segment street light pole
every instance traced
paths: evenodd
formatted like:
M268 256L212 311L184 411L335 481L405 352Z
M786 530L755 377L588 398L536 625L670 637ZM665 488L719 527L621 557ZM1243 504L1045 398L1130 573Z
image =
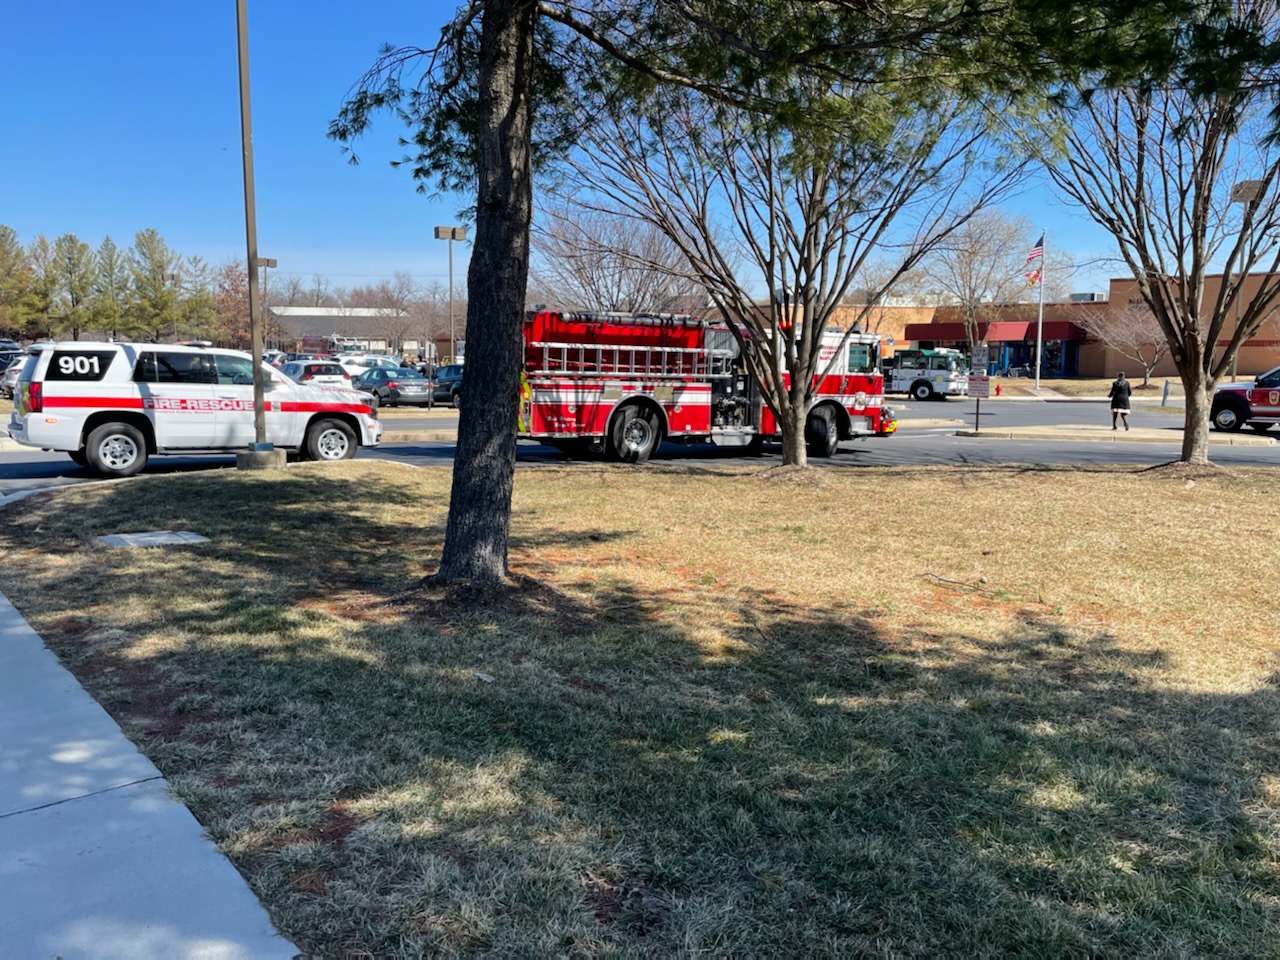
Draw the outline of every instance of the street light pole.
M1260 200L1265 184L1263 180L1244 180L1233 185L1230 195L1230 203L1244 203L1244 220L1242 231L1248 229L1254 204ZM1248 275L1247 264L1244 274L1237 272L1235 296L1235 320L1233 338L1239 333L1240 323L1241 301ZM1241 342L1232 356L1230 376L1233 383L1237 378L1237 363L1239 351L1244 347Z
M265 319L269 314L268 287L267 281L268 277L268 268L276 268L278 263L276 259L272 258L257 258L257 265L262 268L263 272L262 281L262 304L264 317L263 332L264 340L269 326Z
M247 0L236 0L239 68L239 81L247 251L250 323L251 355L253 359L253 382L255 442L252 448L254 452L272 449L266 443L264 392L264 381L261 361L263 350L257 283L257 267L258 263L252 144L247 26Z
M449 261L449 306L450 328L450 363L456 362L457 344L454 322L453 287L453 267L452 246L453 240L466 240L466 228L454 226L437 226L434 232L435 238L448 241Z
M166 288L169 283L176 283L178 278L178 274L174 272L166 272L162 274L162 288ZM173 329L173 335L176 344L178 337L178 329L177 306L175 301L172 309ZM156 335L157 341L159 338L159 333L157 329Z

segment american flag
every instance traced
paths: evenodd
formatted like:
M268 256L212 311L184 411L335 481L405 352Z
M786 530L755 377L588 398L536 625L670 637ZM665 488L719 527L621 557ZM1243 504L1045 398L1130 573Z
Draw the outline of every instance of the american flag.
M1026 262L1029 263L1043 256L1044 248L1044 236L1043 234L1033 247L1026 258Z

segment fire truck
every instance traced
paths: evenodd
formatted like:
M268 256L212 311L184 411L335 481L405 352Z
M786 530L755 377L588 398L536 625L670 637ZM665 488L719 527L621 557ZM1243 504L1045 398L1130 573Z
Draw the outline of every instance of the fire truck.
M328 336L304 336L300 342L300 352L304 353L329 356L340 356L344 354L358 352L367 348L367 341L361 341L355 338L333 334Z
M737 341L725 324L679 315L546 311L528 314L524 320L519 437L554 445L568 454L594 452L631 464L646 461L663 439L758 450L765 439L780 437L779 425L748 368ZM893 433L897 421L884 406L878 335L828 330L824 334L819 363L831 369L817 381L817 393L806 420L806 442L811 456L833 456L840 440Z
M937 397L945 398L952 395L968 396L968 359L961 351L948 348L931 349L910 349L898 351L884 362L885 393L907 393L918 400L928 400Z

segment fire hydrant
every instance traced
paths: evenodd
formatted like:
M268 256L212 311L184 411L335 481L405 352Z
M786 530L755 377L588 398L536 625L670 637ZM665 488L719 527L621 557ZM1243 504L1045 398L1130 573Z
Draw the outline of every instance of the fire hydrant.
M997 383L995 387L995 395L998 397L1002 394L1002 384Z

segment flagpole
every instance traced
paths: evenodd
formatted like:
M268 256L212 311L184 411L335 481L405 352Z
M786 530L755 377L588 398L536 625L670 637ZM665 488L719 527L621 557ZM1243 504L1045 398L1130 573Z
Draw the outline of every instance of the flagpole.
M1042 249L1039 268L1040 281L1035 363L1035 389L1039 391L1041 380L1042 337L1043 325L1044 290L1045 280L1045 265L1047 258L1047 229L1042 234Z

